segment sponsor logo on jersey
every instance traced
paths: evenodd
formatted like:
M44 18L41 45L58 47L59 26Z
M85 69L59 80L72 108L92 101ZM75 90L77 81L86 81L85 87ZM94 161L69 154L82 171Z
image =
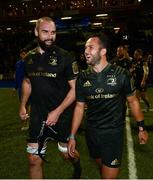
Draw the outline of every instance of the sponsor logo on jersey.
M115 77L110 77L112 78L108 78L107 81L107 85L114 86L117 84L116 79Z
M101 93L104 92L104 89L102 88L98 88L94 91L97 93Z
M87 80L83 85L83 87L91 87L92 86L89 80Z
M97 94L95 95L96 94L88 96L87 95L87 99L93 100L94 99L111 99L117 96L119 94Z
M32 72L27 74L30 76L37 77L51 77L56 78L56 73L40 72Z

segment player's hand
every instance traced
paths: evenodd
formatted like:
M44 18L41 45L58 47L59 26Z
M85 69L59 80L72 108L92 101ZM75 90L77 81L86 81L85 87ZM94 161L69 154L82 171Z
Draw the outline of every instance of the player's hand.
M75 151L76 152L75 146L76 148L76 143L75 139L69 139L68 144L68 154L72 157L74 158L76 155Z
M148 140L148 135L147 131L139 131L138 137L139 139L139 143L142 144L146 144Z
M24 121L28 119L29 117L29 115L28 115L25 107L23 106L21 106L19 112L19 117L22 118L20 119Z
M60 112L56 109L48 113L47 120L46 121L46 125L51 126L55 125L57 122L60 115Z

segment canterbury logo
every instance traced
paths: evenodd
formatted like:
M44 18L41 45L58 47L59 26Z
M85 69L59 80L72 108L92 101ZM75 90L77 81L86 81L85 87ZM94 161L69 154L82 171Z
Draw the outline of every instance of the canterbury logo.
M83 87L88 87L92 86L90 82L87 80L83 85Z

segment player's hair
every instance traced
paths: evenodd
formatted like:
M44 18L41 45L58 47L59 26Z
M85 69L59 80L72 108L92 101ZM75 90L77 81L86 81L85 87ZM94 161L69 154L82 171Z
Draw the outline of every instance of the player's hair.
M88 37L88 39L91 38L97 37L99 40L100 45L104 48L108 49L108 39L107 35L101 32L99 33L90 34Z
M139 53L140 56L143 56L143 52L142 49L137 49L135 50L138 54Z
M36 23L36 28L38 31L40 23L43 21L54 22L55 23L53 19L49 17L45 16L40 18L39 18Z
M117 50L119 48L123 48L123 50L127 50L126 49L123 45L119 45L118 47L117 45Z

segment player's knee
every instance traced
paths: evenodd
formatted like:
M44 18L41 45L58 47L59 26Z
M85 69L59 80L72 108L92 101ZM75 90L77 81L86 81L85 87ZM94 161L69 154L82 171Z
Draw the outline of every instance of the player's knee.
M27 147L26 152L27 150L28 155L29 165L32 166L37 166L41 165L42 161L42 160L38 154L38 148L36 144L35 145L33 144L34 145L28 144ZM44 154L45 154L46 148L47 147L43 147L41 152Z
M37 155L29 154L28 157L29 161L29 165L32 166L39 166L43 163L42 162L41 158Z

